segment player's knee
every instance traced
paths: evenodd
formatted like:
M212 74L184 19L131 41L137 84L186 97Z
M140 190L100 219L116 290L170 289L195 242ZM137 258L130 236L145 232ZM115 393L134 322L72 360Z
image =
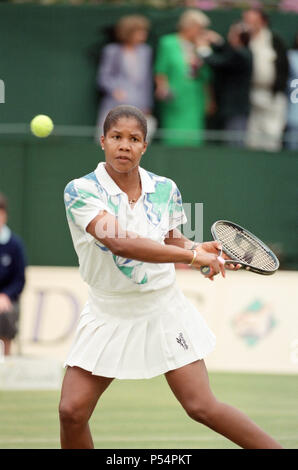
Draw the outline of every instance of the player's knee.
M204 401L201 400L196 402L196 401L191 403L187 406L186 411L189 417L196 421L201 422L199 423L205 424L209 423L216 412L216 403L217 403L215 399L212 399Z
M66 425L79 426L85 424L88 420L85 415L77 404L71 403L72 402L61 401L59 405L59 415L60 421L62 425Z

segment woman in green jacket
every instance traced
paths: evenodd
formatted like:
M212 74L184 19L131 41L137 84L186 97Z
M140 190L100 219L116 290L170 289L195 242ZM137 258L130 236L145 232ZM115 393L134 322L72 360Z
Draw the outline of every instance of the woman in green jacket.
M194 146L202 144L202 132L205 127L205 114L208 103L208 84L210 76L209 69L198 56L196 52L196 44L199 36L209 24L208 16L197 10L188 10L180 17L177 33L165 35L160 40L158 48L155 66L156 80L156 96L160 103L160 126L162 130L162 141L168 145Z

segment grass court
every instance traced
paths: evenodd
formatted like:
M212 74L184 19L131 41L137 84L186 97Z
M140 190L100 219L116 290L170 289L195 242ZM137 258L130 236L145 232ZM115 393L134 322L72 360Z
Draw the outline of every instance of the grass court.
M103 395L91 419L90 424L96 449L237 449L237 446L202 425L191 420L186 414L172 393L164 377L160 376L149 380L115 380ZM211 372L210 377L211 386L218 399L239 408L276 439L287 449L298 449L298 416L297 401L298 375L282 375L231 373ZM0 449L56 449L60 447L59 436L58 403L60 391L0 391Z

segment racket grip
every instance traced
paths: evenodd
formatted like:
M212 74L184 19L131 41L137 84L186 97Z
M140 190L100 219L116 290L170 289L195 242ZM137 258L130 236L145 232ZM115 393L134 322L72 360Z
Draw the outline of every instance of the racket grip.
M209 266L202 266L200 269L200 270L203 275L207 275L209 274L211 270Z

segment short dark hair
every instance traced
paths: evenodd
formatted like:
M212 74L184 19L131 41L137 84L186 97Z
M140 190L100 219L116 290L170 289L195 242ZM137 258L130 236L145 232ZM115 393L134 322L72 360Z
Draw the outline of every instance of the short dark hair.
M247 12L251 11L256 13L259 14L259 15L265 24L270 25L270 20L268 14L261 8L263 7L253 7L246 10Z
M5 210L3 211L7 212L8 204L7 199L1 192L0 194L0 210Z
M129 105L120 105L111 109L107 115L104 122L103 127L103 132L105 137L112 126L115 125L118 120L123 117L134 118L138 123L144 136L145 141L146 140L147 132L147 121L145 115L137 107Z

